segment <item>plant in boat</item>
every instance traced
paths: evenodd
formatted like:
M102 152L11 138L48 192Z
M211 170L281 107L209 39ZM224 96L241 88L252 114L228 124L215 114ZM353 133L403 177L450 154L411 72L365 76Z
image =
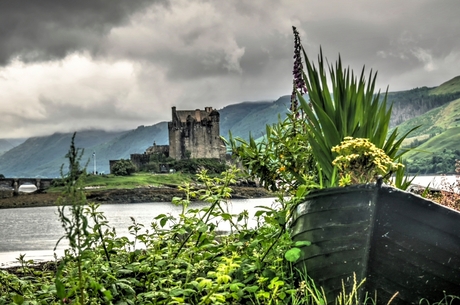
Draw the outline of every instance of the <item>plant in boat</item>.
M337 186L338 165L342 167L342 183L346 182L347 173L343 173L343 164L338 161L333 164L334 160L341 154L343 158L347 158L343 151L339 154L334 148L339 146L348 137L364 139L381 151L391 163L401 157L406 151L399 149L403 141L415 128L399 137L397 128L388 134L392 106L387 106L387 91L382 96L379 91L375 94L376 73L370 72L366 80L364 67L358 78L349 67L344 70L340 56L335 65L327 65L321 50L318 59L318 67L309 59L301 43L298 31L293 26L294 36L294 77L290 111L285 120L267 127L266 137L258 142L251 136L249 142L230 136L228 143L234 155L246 168L250 175L259 179L266 188L276 191L287 191L292 194L302 185L308 185L307 189ZM400 181L406 172L400 167L389 166L384 173L383 167L374 167L368 170L365 166L354 170L364 169L363 179L350 180L348 184L352 183L369 182L377 172L384 175L394 171ZM402 182L397 185L404 186ZM373 169L378 169L376 173Z
M403 167L403 164L395 162L381 149L377 147L367 139L360 138L356 139L352 137L345 137L343 141L339 145L332 147L332 152L337 154L337 156L332 163L338 170L339 180L339 186L344 186L352 184L366 183L373 180L376 176L383 176L388 179L389 175L393 172L397 171L399 167Z
M397 127L388 135L389 126L392 107L387 105L387 91L382 96L379 91L375 93L376 78L377 74L370 71L367 80L364 66L358 78L350 68L343 68L342 61L339 55L338 61L333 65L326 64L321 49L318 58L318 66L311 62L301 44L298 31L293 27L296 44L295 51L295 57L304 56L306 70L294 74L296 78L302 79L308 93L308 99L302 94L305 89L301 88L297 90L297 97L300 102L300 106L305 115L307 123L305 127L313 155L318 164L325 182L332 186L336 184L335 171L333 162L338 154L331 149L339 145L346 137L361 138L366 139L380 149L392 160L396 160L406 152L400 149L402 142L416 127L399 137Z

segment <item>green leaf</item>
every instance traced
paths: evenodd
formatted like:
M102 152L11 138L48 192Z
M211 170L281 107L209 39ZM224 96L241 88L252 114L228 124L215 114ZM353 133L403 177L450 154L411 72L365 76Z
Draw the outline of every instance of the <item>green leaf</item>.
M232 219L232 215L228 213L221 213L221 216L223 220L227 220L227 221Z
M251 286L248 286L244 289L250 293L255 293L258 289L259 291L259 286L255 285Z
M165 217L161 219L160 222L160 226L163 227L165 226L168 220L168 219L169 218Z
M65 288L63 283L57 278L55 279L56 293L59 299L62 299L66 297Z
M286 250L285 256L286 260L292 263L296 262L300 257L301 255L301 249L294 247L287 251Z
M198 232L203 233L207 231L208 229L208 225L206 224L201 224L200 226L199 224L198 231Z
M311 244L311 242L309 241L296 241L294 244L295 247L310 246Z
M14 303L17 304L23 304L24 302L24 297L22 295L14 294L12 298Z

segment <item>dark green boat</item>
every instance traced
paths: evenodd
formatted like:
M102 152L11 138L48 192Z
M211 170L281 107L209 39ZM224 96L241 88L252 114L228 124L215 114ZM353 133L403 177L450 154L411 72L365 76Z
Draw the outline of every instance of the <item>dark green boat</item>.
M359 299L363 300L367 291L372 298L377 292L377 304L386 304L397 291L398 293L391 304L418 304L422 298L432 303L442 300L446 294L460 296L460 213L414 194L378 184L369 184L340 188L332 188L312 192L305 201L296 208L290 228L294 240L310 240L312 245L303 248L302 256L295 266L301 270L307 270L307 274L320 286L325 289L330 304L342 289L342 279L347 287L352 287L354 272L359 280L367 279L359 291Z

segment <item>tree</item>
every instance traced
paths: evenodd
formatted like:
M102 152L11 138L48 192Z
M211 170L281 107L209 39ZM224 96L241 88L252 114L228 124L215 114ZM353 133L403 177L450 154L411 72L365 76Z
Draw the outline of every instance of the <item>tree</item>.
M129 160L121 159L115 163L112 169L112 173L118 176L128 176L136 172L136 168L134 164Z
M0 174L0 179L5 179L5 176L2 174Z

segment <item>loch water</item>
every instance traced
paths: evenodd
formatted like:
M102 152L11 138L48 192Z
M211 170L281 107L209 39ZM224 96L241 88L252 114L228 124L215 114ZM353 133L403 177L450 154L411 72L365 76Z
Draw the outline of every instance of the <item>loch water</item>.
M54 248L58 239L63 235L64 231L59 221L56 207L50 206L48 207L18 208L0 210L0 268L17 264L17 259L22 253L26 260L32 259L36 262L54 260ZM148 228L157 215L170 213L177 216L182 208L167 202L150 202L152 203L124 204L104 204L100 206L99 211L103 212L109 222L110 227L116 228L117 236L131 237L128 228L132 223L131 217ZM230 213L237 214L247 209L253 225L257 224L253 214L258 210L257 206L272 206L276 204L275 198L257 198L259 199L231 200L228 206ZM451 175L447 176L418 176L414 179L413 184L435 188L439 188L456 182L459 176ZM63 241L56 250L57 255L62 254L67 245ZM221 223L218 230L229 230L228 224ZM205 203L192 203L190 207L195 208L203 207Z
M25 254L24 260L33 260L37 262L54 260L54 248L57 241L65 233L58 218L57 207L53 206L46 207L16 208L0 210L0 268L15 265L19 256ZM164 202L153 202L149 203L105 204L100 206L98 210L104 213L111 227L116 229L117 236L124 236L131 238L128 228L132 223L131 217L148 229L156 216L169 213L177 216L181 211L182 207ZM257 206L271 206L276 204L275 198L260 198L256 199L245 199L231 200L228 205L228 212L235 214L247 210L250 217L250 225L257 224L253 214L258 210ZM67 245L63 240L55 251L58 256L62 254ZM191 203L190 208L197 208L204 207L205 203ZM225 223L219 223L219 230L228 230L231 228Z

